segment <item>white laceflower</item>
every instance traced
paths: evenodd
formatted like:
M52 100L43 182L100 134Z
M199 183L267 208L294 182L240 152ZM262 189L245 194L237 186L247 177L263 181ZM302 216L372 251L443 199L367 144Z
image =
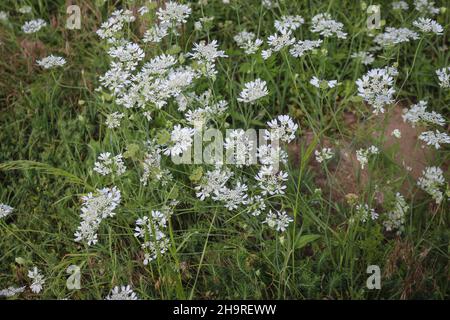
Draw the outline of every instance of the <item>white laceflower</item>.
M439 189L445 184L445 180L443 175L443 171L438 167L427 167L422 173L422 177L419 178L417 183L419 187L430 195L435 200L436 204L440 204L443 199L443 192Z
M403 1L393 1L391 5L394 11L395 10L408 10L409 8L409 6L407 2Z
M298 128L298 124L294 123L293 119L287 115L279 115L278 117L266 123L271 128L264 131L264 139L269 140L273 142L281 140L282 141L288 143L295 139L295 133Z
M194 43L194 48L193 46L192 52L188 53L187 56L198 62L200 66L206 70L202 70L205 76L210 77L214 77L217 72L215 68L215 61L219 58L228 57L223 50L218 50L218 43L216 39L207 44L205 41L201 41L198 43Z
M392 209L387 214L386 220L382 222L387 232L388 231L396 231L396 234L399 235L404 231L405 216L409 209L409 207L406 202L404 198L400 193L396 193L395 203Z
M239 102L248 103L252 104L259 99L268 95L269 93L267 89L266 82L258 78L254 81L248 82L244 84L245 88L241 91L240 95L237 99Z
M227 131L227 136L225 140L224 147L227 152L227 163L231 164L235 164L239 167L251 165L256 163L256 135L253 140L243 129L236 129Z
M373 145L366 149L360 149L356 151L356 154L357 160L360 164L362 170L365 166L368 162L370 154L371 155L375 155L379 153L379 149L375 146L374 147Z
M413 22L413 25L425 33L434 33L440 36L443 32L443 27L436 21L429 18L425 18L421 17L419 18Z
M315 153L315 158L317 162L321 163L332 158L334 155L334 153L332 149L330 148L326 148L326 147L319 151L320 150L316 150Z
M276 172L272 166L263 166L255 177L255 179L258 183L259 188L260 187L262 195L273 195L284 194L287 187L284 182L288 180L288 174L282 171Z
M135 292L132 290L130 285L126 285L128 286L117 286L112 289L110 293L106 298L106 300L139 300Z
M440 149L442 143L443 144L449 144L450 142L450 136L447 135L447 133L436 130L435 132L431 131L422 132L418 138L419 140L424 141L427 145L431 145L435 147L436 149Z
M302 57L306 52L311 51L317 48L321 45L323 41L320 39L318 40L306 40L302 41L302 40L295 42L292 46L290 50L290 54L294 57Z
M142 16L148 13L149 12L149 8L146 6L142 6L138 9L138 13Z
M115 187L109 188L97 189L97 194L95 195L91 192L81 198L83 203L81 210L80 216L82 220L75 234L75 242L85 242L89 246L98 242L97 235L97 231L102 220L109 217L113 217L116 213L114 211L120 203L121 199L121 192Z
M257 155L260 163L264 166L273 166L281 162L281 163L286 164L288 159L288 155L286 151L282 150L280 146L274 146L271 144L262 144L258 147L257 151Z
M0 11L0 21L6 22L7 20L8 22L8 12L2 11Z
M120 127L120 124L121 120L125 115L124 113L118 112L114 112L112 113L107 115L107 117L105 123L108 128L112 129Z
M372 64L375 60L375 59L371 53L365 51L361 51L352 54L351 57L359 60L362 64L367 65L368 65Z
M35 33L39 31L39 30L47 25L47 23L42 19L34 19L36 20L27 21L22 27L22 31L27 34Z
M0 290L0 297L5 297L7 298L12 297L21 293L24 292L25 288L26 288L25 286L21 287L16 287L10 286L10 287Z
M3 218L9 215L13 212L14 208L8 205L1 203L0 204L0 218Z
M181 4L171 1L167 1L164 6L159 8L157 14L158 18L163 24L167 24L173 26L178 26L182 24L187 22L187 20L191 13L191 8L187 5Z
M134 70L140 60L141 61L145 55L143 50L142 50L137 43L127 42L111 48L108 53L112 58L116 59L121 64L123 69L128 70Z
M216 201L224 202L224 207L231 211L237 209L241 205L247 205L247 200L248 195L247 194L248 186L240 182L237 182L234 188L229 188L225 186L218 190L215 190L212 199Z
M155 25L145 32L143 38L143 42L146 43L150 42L151 43L157 43L161 42L163 38L165 38L169 33L169 26L166 24L161 24L159 25Z
M261 0L262 5L267 9L270 9L275 8L279 6L278 1L279 0Z
M266 208L266 204L264 198L259 195L256 195L252 197L247 201L247 207L252 216L259 216L264 212Z
M343 30L344 25L342 23L332 19L330 13L321 13L314 16L312 20L311 32L318 33L324 37L328 37L335 36L341 39L346 39L347 35Z
M140 245L144 251L144 265L146 265L157 258L159 256L167 252L169 248L170 240L168 236L163 232L167 227L168 220L170 216L171 212L164 212L152 210L150 217L146 216L137 220L134 232L135 238L142 239L143 243Z
M195 187L196 192L196 196L202 201L207 198L212 197L214 193L222 189L229 180L233 175L233 174L229 169L225 168L221 168L219 167L212 171L207 171L206 173L202 178L199 185Z
M39 60L37 60L36 63L41 67L45 69L48 69L62 66L66 64L66 60L62 57L51 55Z
M131 10L124 10L120 9L122 10L117 10L113 12L106 22L103 22L100 27L96 32L99 37L103 39L108 39L110 42L114 38L119 31L121 31L126 23L132 22L136 19L133 14Z
M407 28L399 28L387 27L384 33L377 35L374 39L375 43L381 46L391 46L397 44L408 42L411 40L416 40L420 37L417 33Z
M440 114L434 111L430 112L426 111L427 107L427 101L421 100L416 104L412 105L410 109L405 109L402 117L405 122L410 122L414 128L417 123L424 122L429 123L441 126L445 126L445 121L444 117Z
M171 133L171 136L169 146L165 149L164 154L167 155L178 156L188 149L192 144L193 140L192 136L194 135L195 131L194 129L186 127L187 128L182 128L181 125L175 125Z
M287 215L286 211L278 211L272 212L272 210L270 210L266 217L266 219L262 222L266 224L271 228L277 231L282 232L286 231L289 225L294 220L289 216Z
M400 139L401 137L401 131L399 129L395 129L391 132L391 136L394 136L395 138Z
M148 150L145 156L143 163L143 167L144 171L139 181L145 186L147 185L149 179L160 181L165 181L171 178L169 171L161 167L162 149L155 143L148 142L147 147Z
M289 31L294 31L298 29L305 22L303 18L304 17L298 16L300 15L293 16L287 15L289 16L283 16L282 15L281 20L275 20L274 25L277 31L281 33L286 33Z
M32 12L32 7L30 6L23 6L19 8L18 11L20 13L24 14L28 14Z
M268 37L267 42L271 48L270 49L271 51L276 52L280 51L282 49L291 45L295 43L296 39L292 36L292 31L288 31L284 33L276 33Z
M118 176L122 175L126 171L126 167L123 161L123 155L121 154L114 156L109 152L103 152L98 157L98 161L94 163L94 168L93 170L100 174L104 176L111 174Z
M315 76L313 76L310 81L310 84L317 88L333 88L338 84L337 81L338 80L324 80L320 79Z
M437 8L434 6L435 2L434 1L424 0L414 0L414 5L416 10L423 14L426 14L435 15L439 13L439 8Z
M450 88L450 67L446 67L436 70L436 75L438 76L439 82L440 87L445 89Z
M32 281L32 285L31 283L30 288L33 293L37 293L41 292L42 289L45 282L45 279L43 275L42 275L37 267L33 267L33 269L28 271L28 276Z
M363 205L359 204L356 206L356 210L357 218L362 222L366 222L369 218L372 220L377 220L379 216L379 214L372 208L371 208L366 204ZM351 223L355 222L355 218L353 216L350 220Z
M236 35L234 38L235 41L240 48L245 50L245 53L250 55L256 53L259 48L263 43L263 40L256 38L255 34L251 32L248 32L244 30Z
M375 114L384 113L384 106L394 103L393 96L395 92L393 87L394 81L392 74L386 67L382 69L373 69L369 71L361 78L356 81L358 88L358 95L362 97L369 104L374 108L373 113Z

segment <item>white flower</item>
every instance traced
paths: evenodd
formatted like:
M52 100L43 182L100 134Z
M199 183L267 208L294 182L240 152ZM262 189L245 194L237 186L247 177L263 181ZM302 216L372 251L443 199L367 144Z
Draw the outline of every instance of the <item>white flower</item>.
M215 190L214 193L213 200L225 202L224 206L229 210L233 210L237 209L239 205L246 205L246 198L248 197L247 193L246 193L248 189L247 185L237 182L236 186L232 189L225 187L225 186L218 190Z
M376 114L380 113L384 113L384 106L394 103L393 96L395 92L393 86L394 80L387 68L382 69L372 69L361 78L356 81L358 88L358 95L362 97L368 103L374 108L373 113Z
M380 46L390 46L401 43L405 42L409 42L411 40L417 40L419 37L417 33L407 28L399 28L387 27L385 32L376 36L373 41Z
M256 176L255 175L255 180L258 181L258 185L262 191L262 195L267 195L267 194L271 195L284 194L287 187L283 183L288 180L288 174L282 171L276 173L271 166L267 167L263 166Z
M394 129L391 134L391 136L395 136L393 137L400 139L401 137L401 131L398 129Z
M320 46L323 41L319 39L320 40L307 40L301 41L301 40L293 44L290 50L290 54L294 57L299 57L303 56L306 52L310 51Z
M110 152L109 152L99 154L98 161L94 163L94 168L93 170L104 176L112 174L119 176L123 174L126 170L125 163L124 165L122 153L115 156L112 156Z
M304 18L298 15L297 15L295 16L283 16L282 15L281 20L275 20L274 25L278 32L283 33L283 34L288 32L289 31L294 31L298 29L304 22Z
M118 32L122 30L126 22L127 23L132 22L136 19L133 14L130 10L115 10L111 15L107 21L102 23L100 28L96 32L99 37L103 39L107 39L112 42L114 38Z
M252 197L247 201L247 205L248 209L253 216L259 216L266 208L266 204L264 200L265 199L258 195L256 195Z
M145 32L143 38L143 42L146 43L150 42L151 43L157 43L161 42L163 38L167 36L169 33L168 25L166 24L162 24L160 25L155 25Z
M434 33L440 36L443 32L443 28L440 24L433 20L432 19L420 17L415 22L414 20L413 25L421 30L422 32L427 33Z
M240 102L248 103L252 104L257 100L263 97L268 95L268 91L266 86L266 82L258 78L254 81L249 82L244 84L245 88L241 91L240 96L237 100Z
M24 292L25 288L26 288L25 286L21 287L13 287L11 286L7 288L0 290L0 297L4 297L9 298L7 297L12 297L23 292Z
M435 132L431 131L422 132L418 138L423 141L428 145L433 145L436 149L440 149L440 144L449 144L450 142L450 136L449 136L444 132L440 133L437 129Z
M277 231L282 232L286 231L286 230L289 225L294 220L289 216L287 215L286 211L275 211L275 213L270 210L266 217L266 219L262 222L266 224L271 228Z
M217 168L212 171L207 171L205 175L202 177L200 185L195 187L196 192L196 196L202 201L211 196L218 191L222 189L231 177L232 177L233 173L227 169Z
M65 65L66 61L64 58L56 56L50 55L40 60L36 60L37 64L38 65L45 69L48 69Z
M22 31L27 34L29 34L37 32L42 28L46 26L48 24L42 19L35 19L37 20L32 20L25 23L22 27Z
M14 208L11 207L5 204L1 203L0 204L0 218L3 218L9 215L13 212Z
M337 80L330 80L330 81L318 79L316 76L313 76L311 80L310 79L310 84L317 88L321 88L321 86L325 86L329 88L334 88L337 84Z
M414 0L414 3L415 9L421 13L425 14L436 15L438 12L439 14L439 9L433 6L435 5L434 1L424 0Z
M439 80L439 84L441 88L450 88L450 67L446 67L436 70L436 75L437 75Z
M147 6L143 6L138 9L138 13L142 16L149 12L149 8Z
M158 181L163 179L164 175L163 176L164 171L161 167L161 155L162 151L158 145L148 142L148 151L145 156L143 164L144 172L140 180L141 183L146 186L150 177L150 176Z
M19 8L18 11L18 12L23 14L27 14L32 12L32 10L31 6L23 6Z
M42 275L37 267L34 267L33 270L29 270L28 272L28 276L31 280L32 278L32 284L30 285L30 289L31 289L33 293L39 293L42 289L45 282L45 279L43 275Z
M387 213L386 219L383 223L386 230L389 231L397 230L397 235L399 235L403 232L404 228L405 217L409 207L406 202L404 198L400 193L396 193L396 197L394 206L392 210Z
M139 300L136 294L133 290L132 290L130 285L126 285L128 286L120 286L122 287L117 286L112 289L110 294L106 297L106 300Z
M290 116L286 115L281 115L276 118L268 122L267 125L271 128L264 131L264 139L269 140L273 142L280 140L284 142L290 143L291 141L295 139L295 133L298 129L298 125L294 122Z
M409 8L409 4L404 1L396 1L391 3L393 10L408 10Z
M419 178L417 183L419 187L429 194L435 200L436 204L440 204L443 199L443 194L440 188L445 185L445 180L443 175L443 171L438 167L427 167L422 173L423 177Z
M369 53L365 51L361 51L359 52L354 53L350 56L353 58L359 59L364 65L368 65L372 64L375 60L375 59L372 54Z
M118 46L111 48L108 53L111 57L117 59L122 65L125 70L133 70L139 62L143 59L145 55L143 50L135 43L130 42L126 42Z
M181 125L175 125L171 133L171 143L169 147L167 147L163 154L167 155L178 156L188 149L192 145L193 137L195 131L191 128L182 128Z
M279 6L278 1L279 0L262 0L261 2L263 6L267 9L271 9Z
M287 152L281 149L280 146L274 146L271 144L262 144L257 148L259 162L264 166L273 166L277 164L281 161L282 163L286 164L288 156Z
M295 43L296 39L292 37L292 33L293 32L289 31L288 32L280 34L274 34L270 36L269 36L267 41L269 45L271 47L270 51L277 52L284 48L289 46Z
M97 237L97 231L102 220L108 217L112 217L115 215L114 211L121 201L121 192L115 187L111 188L97 189L97 195L90 193L82 197L83 203L80 216L82 220L75 234L75 242L86 242L89 246L98 242Z
M255 152L257 143L256 140L256 134L254 139L242 129L237 129L233 130L227 130L227 136L225 140L224 147L227 151L227 163L232 164L236 164L239 168L243 165L247 166L256 163L256 154Z
M311 32L318 33L324 37L328 37L335 36L341 39L346 39L347 33L343 32L343 24L332 19L330 14L326 13L320 13L322 14L315 15L312 20Z
M360 164L361 165L361 169L364 169L365 166L368 162L368 158L370 155L374 155L379 153L379 151L377 147L373 145L366 149L360 149L356 151L356 154L357 160Z
M413 127L420 122L426 122L434 124L441 126L445 126L445 120L442 115L434 111L430 112L426 112L427 105L426 101L421 100L418 104L413 104L409 110L404 110L404 114L402 116L404 121L410 122Z
M248 32L244 30L236 35L234 38L235 41L241 49L244 49L246 54L254 54L264 42L260 39L256 39L256 37L254 33Z
M368 208L370 207L366 204L362 205L358 204L356 207L357 216L359 217L360 221L365 222L369 219L369 214L371 220L377 220L379 216L379 214L372 208ZM351 222L355 221L354 220L352 217Z
M171 25L177 26L187 22L187 20L191 13L191 8L187 5L181 4L171 1L166 2L164 6L159 8L157 15L161 23Z
M324 161L331 159L334 155L334 153L332 149L328 148L324 148L320 151L316 150L315 153L315 158L317 162L321 163Z
M120 123L122 118L125 116L124 113L118 112L114 112L112 113L107 115L107 118L105 122L106 126L111 129L120 127Z

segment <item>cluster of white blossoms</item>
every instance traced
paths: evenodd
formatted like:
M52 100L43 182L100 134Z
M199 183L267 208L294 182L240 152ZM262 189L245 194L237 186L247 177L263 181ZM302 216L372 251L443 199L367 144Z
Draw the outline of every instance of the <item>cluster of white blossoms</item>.
M352 54L351 57L359 60L362 64L367 65L368 65L372 64L375 60L375 59L371 53L365 51L361 51Z
M269 93L266 84L267 83L259 78L254 81L249 82L244 84L245 88L241 91L239 98L237 100L240 102L246 103L253 104L258 100L268 95Z
M112 13L110 17L107 21L102 23L100 27L96 32L99 37L103 39L108 39L108 41L114 41L114 36L122 30L126 23L132 22L136 19L133 14L130 10L117 10Z
M282 16L280 20L275 20L274 25L276 30L281 33L283 34L288 33L288 32L297 30L300 26L304 24L305 20L301 16L297 15L295 16Z
M392 209L387 213L384 221L383 222L384 228L385 226L386 231L396 231L396 234L399 235L403 232L404 229L405 217L409 209L409 207L406 202L404 198L400 193L396 193L394 205Z
M286 230L289 225L294 220L289 216L287 215L285 211L278 211L272 212L272 210L270 210L266 218L266 219L262 222L266 224L271 228L277 231L282 232L286 231Z
M91 192L81 198L83 203L80 216L82 220L77 230L74 235L77 242L83 242L90 246L97 243L98 241L97 231L103 219L114 216L115 215L114 211L120 203L121 199L121 192L115 187L99 189L98 188L96 196Z
M314 75L310 81L310 84L317 88L334 88L338 84L337 80L328 80L330 81L320 79L315 76Z
M360 149L356 151L356 156L357 160L360 164L362 170L367 165L369 158L370 155L374 155L379 154L379 150L375 145L374 147L373 145L366 149Z
M409 6L407 2L403 1L393 1L391 5L394 11L395 10L403 10L405 11L409 9Z
M264 136L265 140L276 141L280 140L284 142L289 143L295 139L295 133L298 129L298 125L292 119L292 118L287 115L281 115L276 118L266 123L270 129L265 129Z
M117 286L112 289L110 293L106 298L106 300L139 300L139 299L135 292L132 290L130 285L126 285L128 286Z
M450 67L446 67L436 70L436 75L438 76L439 84L441 88L446 89L450 88Z
M317 48L321 45L323 41L320 39L318 40L303 40L305 41L300 40L294 43L291 48L290 50L290 54L294 57L299 58L297 57L302 57L306 52L311 51Z
M0 290L0 297L3 297L7 298L12 297L21 293L24 292L24 291L26 287L24 286L20 287L16 287L10 286L10 287Z
M393 97L395 90L393 87L394 83L394 75L397 73L395 69L391 71L391 68L384 68L380 69L371 69L361 78L356 81L358 88L358 95L364 99L369 104L373 107L373 113L375 114L384 113L384 107L393 103L394 102Z
M167 169L163 169L161 165L162 155L163 149L156 143L148 140L147 145L147 151L144 158L143 163L143 167L144 171L140 179L140 181L145 187L148 183L149 179L153 181L162 181L163 185L167 184L172 178L170 171Z
M414 5L416 10L423 14L435 15L439 13L439 9L434 6L435 2L434 1L424 0L414 0Z
M347 39L347 33L343 32L343 27L344 27L342 23L332 19L331 15L328 13L321 13L314 16L312 20L311 32L315 33L319 33L321 35L325 37L330 37L335 36L341 39Z
M333 150L330 148L325 148L327 147L323 148L321 149L323 150L316 150L315 153L315 158L318 163L321 163L327 160L329 160L333 158L334 154Z
M28 277L32 280L32 284L30 286L31 291L34 293L39 293L42 289L45 282L45 279L43 275L42 275L37 267L32 268L34 269L28 271Z
M164 229L166 229L171 214L171 210L164 210L164 212L151 210L151 217L145 216L136 220L136 225L134 231L134 236L144 242L140 245L144 251L144 265L146 265L157 258L159 255L163 255L169 249L170 241L168 236L164 233Z
M223 50L218 50L218 43L216 39L207 44L205 41L200 41L199 43L195 43L191 53L188 53L187 56L190 57L199 64L200 68L200 74L202 74L208 78L213 78L217 74L217 70L215 68L215 63L218 58L223 58L227 56Z
M384 47L402 43L404 42L408 42L411 40L415 40L419 39L419 35L415 32L407 28L399 28L387 27L384 33L379 34L374 38L374 42L379 45Z
M18 11L19 13L24 14L28 14L32 12L32 7L30 6L23 6L19 8Z
M433 19L420 17L415 22L414 20L413 25L425 33L434 33L440 36L443 32L443 27Z
M235 36L234 37L234 41L237 43L238 47L244 50L246 54L250 55L256 53L261 45L263 44L263 40L255 37L257 36L252 32L248 32L244 30L239 33Z
M4 218L12 213L14 209L10 206L2 203L0 203L0 219L3 218Z
M170 141L164 152L165 155L177 156L181 155L185 151L186 151L191 147L193 140L193 136L195 132L195 129L187 127L181 127L181 125L175 125L171 133Z
M93 170L100 174L104 176L111 174L118 176L122 175L126 171L126 167L123 160L123 155L121 154L114 156L109 152L104 152L99 155L98 160L94 165L94 169Z
M125 114L121 112L114 112L112 113L107 115L107 117L105 122L106 126L110 129L112 129L120 127L121 121Z
M401 131L399 129L395 129L391 132L391 136L396 137L394 138L400 139L401 137Z
M225 140L224 147L227 151L227 163L234 164L238 167L242 167L243 165L248 166L257 161L253 161L252 156L255 155L256 157L256 149L257 147L256 142L247 135L245 130L241 129L233 129L228 132Z
M427 101L421 100L416 104L412 105L410 109L404 110L404 114L402 115L404 122L410 122L414 128L414 126L419 123L425 123L434 124L440 126L445 126L445 121L444 117L440 114L433 111L429 112L426 110L428 105Z
M47 25L47 23L42 19L34 19L36 20L27 21L22 27L22 31L27 34L35 33L39 31L39 30Z
M434 146L436 149L440 149L442 143L443 144L449 144L450 142L450 136L447 135L447 133L436 130L435 132L431 131L422 132L418 138L419 140L423 141L428 145Z
M366 204L358 204L356 207L356 215L350 218L349 221L351 224L356 222L358 220L364 223L368 221L370 219L369 218L373 221L378 219L379 218L379 214L374 210L376 209L371 208Z
M445 182L442 169L438 167L427 167L422 173L422 177L419 178L417 183L419 187L430 195L435 200L436 204L440 204L443 199L443 193L440 189L444 186Z
M66 60L62 57L51 55L39 60L37 60L36 63L41 67L45 69L48 69L62 66L66 64Z

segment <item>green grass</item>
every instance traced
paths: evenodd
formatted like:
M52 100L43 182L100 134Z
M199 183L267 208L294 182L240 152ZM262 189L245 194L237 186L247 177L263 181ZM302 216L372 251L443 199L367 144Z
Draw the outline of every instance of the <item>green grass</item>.
M174 182L164 186L152 183L145 187L139 182L144 141L165 129L170 129L182 115L172 103L155 114L152 123L133 115L136 110L127 110L120 130L108 130L104 123L106 113L123 110L105 93L97 92L98 79L108 68L107 46L94 32L117 6L130 6L131 1L82 1L82 30L65 30L65 1L21 1L33 6L33 14L25 16L15 12L16 0L0 3L0 10L10 11L9 21L0 28L0 201L15 208L13 215L0 220L0 289L29 284L27 271L35 265L45 274L46 282L40 295L28 291L18 297L28 299L103 299L115 285L131 284L141 299L448 299L449 223L448 198L437 207L431 198L411 187L405 196L410 207L403 234L397 237L384 231L381 222L348 224L349 218L355 214L355 207L344 200L336 201L325 190L317 194L315 177L326 171L327 180L333 173L324 166L313 167L313 152L325 137L334 143L346 141L357 149L372 144L382 145L364 125L371 124L371 130L378 131L384 126L356 96L356 80L370 68L357 63L350 55L356 51L367 50L373 43L365 28L366 14L357 1L281 1L280 9L264 10L258 0L234 1L227 7L217 0L200 7L197 0L191 4L193 13L181 36L157 45L142 46L148 57L164 52L176 44L186 53L194 42L216 38L229 57L217 62L218 76L214 82L202 80L196 87L197 94L210 88L216 98L223 98L230 102L226 120L230 128L263 128L265 122L280 114L290 114L299 124L298 141L306 141L305 135L311 131L314 137L310 144L302 144L298 162L290 161L288 166L289 180L286 194L278 200L295 220L286 233L277 233L261 223L262 219L256 218L241 210L229 211L216 202L198 200L190 177L200 165L175 165L165 158L164 164L173 174ZM428 37L381 51L372 67L398 64L397 100L409 105L423 99L428 100L431 109L448 117L450 93L438 86L435 70L449 65L448 38L449 15L448 10L435 18L445 27L444 35ZM264 61L260 55L246 55L234 44L233 35L246 28L264 39L275 32L272 21L286 14L301 14L308 23L315 14L327 11L346 26L347 40L327 39L316 53L295 59L284 51ZM113 184L122 191L122 201L114 217L103 220L99 232L99 243L90 247L74 242L73 235L78 225L82 195ZM171 219L169 229L171 246L169 252L147 266L143 266L140 246L133 234L135 219L165 207L173 198L180 201ZM370 165L368 182L358 195L360 201L376 206L379 214L386 211L375 199L378 193L391 200L404 181L412 178L392 158L395 150L384 150ZM113 180L96 174L92 169L99 153L106 151L116 154L138 145L139 152L125 159L128 170L124 176ZM46 52L64 56L68 63L61 69L43 70L34 65L33 57L24 56L24 40L43 43ZM236 101L243 84L258 77L267 81L270 95L255 106L248 107ZM390 9L390 1L378 1L382 6L382 17L388 26L409 26L419 15L411 3L408 12L396 13ZM19 28L32 17L56 21L56 26L46 28L35 35L24 35ZM73 264L81 266L81 290L71 291L66 288L67 267ZM368 265L379 265L383 273L381 290L367 290ZM308 84L313 75L326 79L336 79L342 83L336 90L320 91ZM447 168L449 159L448 146L443 146L426 164ZM203 16L214 16L213 25L209 31L193 32L193 22ZM350 111L357 116L358 129L346 125L344 117ZM305 25L296 34L299 39L316 39ZM253 176L258 170L234 168L236 176ZM138 30L131 28L124 33L127 38L138 41ZM224 119L218 127L226 127Z

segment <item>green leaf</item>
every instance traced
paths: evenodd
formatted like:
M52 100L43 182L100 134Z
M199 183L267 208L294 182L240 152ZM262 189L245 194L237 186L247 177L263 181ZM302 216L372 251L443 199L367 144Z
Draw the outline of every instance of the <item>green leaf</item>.
M315 241L321 237L320 235L312 234L310 235L298 235L294 245L295 250L296 249L300 249L304 247L310 243L314 241Z

